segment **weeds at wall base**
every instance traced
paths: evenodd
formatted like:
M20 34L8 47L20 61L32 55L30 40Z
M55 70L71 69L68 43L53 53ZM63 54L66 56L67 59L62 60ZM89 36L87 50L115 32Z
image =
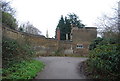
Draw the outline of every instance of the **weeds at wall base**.
M77 54L36 54L35 57L58 57L56 56L63 57L84 57L88 58L88 56L84 56Z

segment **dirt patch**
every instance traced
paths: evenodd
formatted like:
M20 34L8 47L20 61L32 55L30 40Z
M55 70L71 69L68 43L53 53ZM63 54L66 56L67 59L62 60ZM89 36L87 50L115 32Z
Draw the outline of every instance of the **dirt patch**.
M91 78L93 74L93 73L88 70L88 66L87 61L82 61L84 62L79 63L79 69L80 67L79 71L80 69L80 73L84 74L88 79L93 79Z

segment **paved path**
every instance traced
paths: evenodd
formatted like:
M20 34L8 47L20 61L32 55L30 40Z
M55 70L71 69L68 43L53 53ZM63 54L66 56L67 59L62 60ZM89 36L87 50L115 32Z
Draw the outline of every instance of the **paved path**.
M73 57L40 57L35 59L42 61L46 64L46 65L43 71L39 73L38 74L36 78L34 79L83 79L87 78L82 74L81 75L79 66L80 62L84 61L88 58Z

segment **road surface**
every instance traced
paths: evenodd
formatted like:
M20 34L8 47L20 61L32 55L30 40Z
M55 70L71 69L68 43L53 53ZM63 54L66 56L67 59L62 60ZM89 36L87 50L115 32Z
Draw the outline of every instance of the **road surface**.
M40 58L36 58L36 59L44 62L46 66L45 67L43 71L38 73L38 75L34 78L37 79L86 79L86 77L81 73L80 72L80 65L79 67L80 62L87 60L87 58L79 57L38 57Z

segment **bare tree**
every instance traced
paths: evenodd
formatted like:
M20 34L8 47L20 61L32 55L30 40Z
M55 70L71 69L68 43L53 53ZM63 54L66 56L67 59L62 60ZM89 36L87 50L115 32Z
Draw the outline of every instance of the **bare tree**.
M16 11L14 10L16 9L12 8L10 4L12 2L7 2L3 0L1 0L0 2L1 8L0 6L1 9L0 10L4 12L11 13L9 14L14 15Z
M19 29L20 31L25 32L31 34L37 35L41 35L41 31L39 30L35 27L29 22L22 24L21 25Z
M120 32L118 25L118 9L117 8L113 9L114 11L114 12L112 16L107 16L109 15L104 14L100 17L97 19L97 23L94 24L98 27L98 31L101 36L105 36L106 33L107 37L109 34L109 36L113 36L118 34L118 32Z

